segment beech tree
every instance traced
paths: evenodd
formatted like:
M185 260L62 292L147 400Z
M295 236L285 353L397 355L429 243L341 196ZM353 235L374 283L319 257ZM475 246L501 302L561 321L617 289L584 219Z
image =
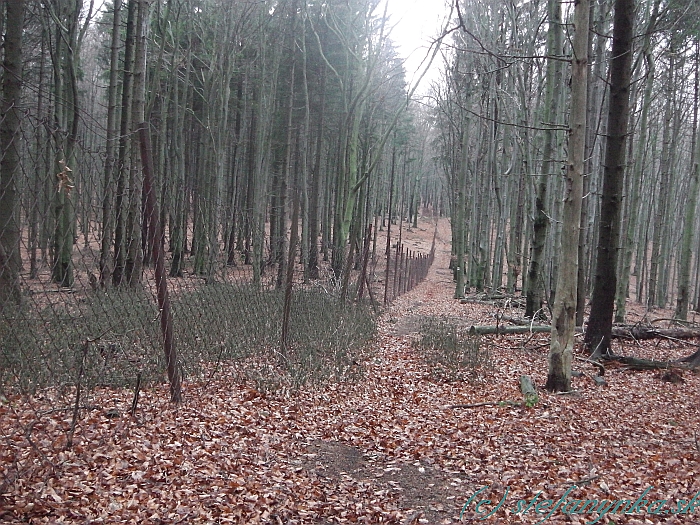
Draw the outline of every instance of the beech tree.
M589 4L587 0L576 0L574 10L574 34L572 65L570 126L563 212L563 220L561 242L561 263L558 275L556 294L553 311L552 328L549 357L549 368L546 387L550 392L570 391L571 369L573 357L575 318L577 299L576 295L578 278L578 242L580 231L586 129L587 97Z
M562 64L559 56L562 52L561 2L557 0L548 0L548 10L547 53L548 59L546 69L546 88L543 119L545 126L542 168L537 183L537 190L535 200L535 214L531 239L530 262L528 267L525 317L533 317L542 308L544 297L544 284L543 259L550 219L547 213L547 194L551 179L556 176L560 165L555 158L557 150L555 143L555 131L553 127L557 121L561 96L560 92L562 85Z
M49 47L53 69L54 121L53 137L55 154L54 167L58 182L58 187L54 199L55 221L54 241L54 256L52 272L54 281L64 287L71 288L74 282L74 273L72 257L75 232L75 209L73 189L80 174L76 161L76 148L78 139L80 115L80 101L77 78L81 45L92 15L90 10L81 25L82 0L69 4L56 0L52 0L43 5L43 21L46 33L49 37Z

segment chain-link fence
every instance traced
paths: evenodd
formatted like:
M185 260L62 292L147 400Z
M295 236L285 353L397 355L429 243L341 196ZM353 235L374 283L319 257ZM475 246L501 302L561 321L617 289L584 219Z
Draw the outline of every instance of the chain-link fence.
M265 260L256 277L256 270L239 251L231 262L222 227L215 237L218 245L213 267L199 274L196 270L195 224L188 225L185 242L188 246L179 276L170 276L175 257L168 248L173 230L166 219L164 231L152 186L148 142L143 142L144 199L138 231L142 234L138 247L141 268L138 275L117 285L104 277L102 243L105 229L97 213L103 190L89 173L99 168L100 150L81 149L75 169L63 161L55 172L42 175L29 154L21 161L15 181L18 196L12 215L19 229L14 252L5 251L4 278L13 270L6 261L18 255L17 272L8 280L18 293L4 291L0 311L0 415L32 411L32 416L16 428L1 426L6 468L0 470L0 488L21 479L41 455L38 443L54 435L53 422L58 415L63 422L68 447L94 392L105 388L132 391L131 412L137 411L140 389L170 379L173 398L179 398L179 381L194 381L204 386L224 368L259 391L293 389L305 384L361 377L362 353L375 333L375 319L381 305L410 290L425 277L434 256L434 247L428 255L407 250L398 242L385 257L369 254L374 234L369 227L362 248L348 254L350 273L337 277L323 261L319 279L306 279L298 248L298 230L288 223L285 238L288 260L294 261L291 270ZM71 285L57 279L56 266L60 261L60 202L72 205L70 252Z
M100 280L100 261L104 227L98 220L103 188L97 183L101 151L79 150L80 173L63 163L54 174L43 160L32 156L28 148L15 180L18 198L12 213L19 227L18 247L19 269L15 277L20 296L4 293L0 326L0 376L3 395L32 392L47 386L121 386L161 379L166 368L161 321L164 314L159 298L154 246L165 248L165 272L172 268L172 252L166 251L172 230L166 229L157 245L149 246L146 231L138 247L143 267L140 277L116 287ZM196 224L190 224L186 241L190 247L181 276L166 278L172 310L172 329L179 370L186 377L201 369L200 363L245 358L261 349L279 349L284 315L284 282L276 265L264 263L259 282L255 283L254 266L243 263L244 255L231 264L222 234L218 234L219 249L215 267L202 275L193 270L196 247L192 246ZM320 280L306 281L299 261L292 277L290 328L291 347L315 346L317 355L341 352L356 339L363 340L372 332L371 316L365 307L351 307L339 300L344 282L324 266ZM425 255L396 246L387 255L384 269L369 260L370 229L354 273L344 280L353 297L376 306L408 291L424 277L435 253ZM73 209L70 254L71 286L56 281L55 265L60 264L58 251L64 249L57 238L60 199L69 200ZM37 137L24 135L23 145L30 144ZM139 230L146 224L159 222L139 220ZM143 208L144 217L157 211Z
M222 370L259 391L299 388L303 385L361 377L363 354L375 332L375 319L381 305L410 290L425 277L434 255L409 251L398 242L385 258L369 251L378 242L371 227L348 255L347 274L336 276L327 262L319 261L319 279L311 279L306 273L296 211L285 221L283 259L274 260L269 220L265 224L259 261L248 261L244 237L241 245L230 234L232 217L222 198L214 208L205 208L195 187L190 187L180 201L186 207L181 261L173 245L178 226L173 219L173 198L166 195L161 173L154 173L148 136L142 126L139 141L141 163L136 163L122 191L121 205L103 177L105 151L87 138L100 130L86 129L70 162L58 154L46 124L27 115L21 125L18 161L2 193L2 204L7 206L2 233L2 292L0 298L0 413L25 423L14 428L0 425L5 468L0 469L0 491L20 479L42 457L37 442L55 435L51 422L60 413L68 446L95 389L132 392L131 411L137 411L140 390L170 380L172 399L180 399L180 382L194 381L204 386ZM204 209L215 219L213 231L208 231ZM118 283L114 276L123 255L123 277ZM109 194L116 199L110 203L111 217L104 215ZM287 207L297 209L299 200L290 198ZM19 407L32 413L29 418L19 416ZM128 200L136 195L138 207Z
M53 181L41 181L49 187L44 197L69 200L75 209L70 264L73 279L70 287L56 280L55 267L58 262L56 231L56 205L25 197L26 188L18 177L20 198L14 213L22 232L18 242L21 265L15 283L21 294L18 301L13 294L4 296L0 324L0 379L4 397L48 387L127 386L162 379L167 368L163 324L172 332L172 349L177 355L176 370L185 377L198 373L203 364L234 360L259 361L263 352L268 357L280 355L284 320L286 276L280 282L278 266L265 261L257 284L252 266L239 261L229 265L221 233L217 237L221 244L214 268L202 274L194 271L193 237L195 225L190 225L186 241L190 246L181 277L167 277L162 273L172 268L172 253L167 253L169 231L144 233L139 249L143 267L141 275L118 286L100 281L101 236L104 230L92 211L101 196L88 200L83 193L99 194L99 188L88 188L89 178L80 179L67 164ZM304 273L298 261L290 281L294 291L290 296L287 353L294 353L297 364L285 358L287 379L296 384L323 376L344 375L344 369L323 370L325 359L337 365L347 353L371 336L373 329L372 312L365 306L339 301L339 281L326 269L325 278L304 282ZM159 295L160 283L166 283L171 312L167 312ZM156 210L143 206L143 217L160 217ZM165 267L158 270L157 257L162 246ZM82 152L82 158L94 160L100 152ZM139 220L139 228L159 222ZM160 242L148 245L154 234ZM170 316L172 320L162 324L164 316ZM30 168L22 163L24 174ZM280 365L278 358L269 364Z

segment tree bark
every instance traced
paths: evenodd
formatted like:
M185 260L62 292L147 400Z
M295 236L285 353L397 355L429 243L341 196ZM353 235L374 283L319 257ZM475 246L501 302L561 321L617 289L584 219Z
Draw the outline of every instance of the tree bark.
M531 244L531 256L528 271L525 315L532 318L542 307L544 296L544 270L543 259L547 235L549 228L549 219L546 209L549 180L555 173L558 164L554 158L554 132L551 128L556 121L559 109L559 92L561 84L562 69L561 62L553 58L547 61L545 104L543 120L547 128L544 134L544 146L542 168L537 184L537 191L535 203L535 214ZM548 7L549 28L547 38L547 56L555 57L562 52L561 0L548 0Z
M22 85L22 38L25 7L24 0L17 0L7 4L3 67L1 112L3 116L0 126L0 190L0 313L8 304L19 304L21 300L19 273L21 264L20 249L20 232L17 206L19 202L17 191L17 177L20 171L20 108Z
M113 7L113 20L111 40L110 69L108 93L108 97L105 162L104 167L104 192L102 204L102 229L100 259L100 284L104 287L109 283L112 273L112 262L110 258L110 251L114 228L113 207L114 192L113 187L113 179L115 163L114 153L115 153L117 103L120 35L121 23L121 8L122 0L115 0Z
M143 216L143 204L144 200L142 164L139 152L138 131L141 122L145 121L146 61L146 49L149 15L150 0L135 0L137 5L134 57L133 86L132 133L132 157L129 181L129 208L127 218L127 239L125 269L125 278L131 286L140 285L142 277L143 267L142 223L152 218Z
M620 236L621 208L626 156L625 146L629 119L629 92L630 88L635 4L634 0L616 0L615 7L612 54L610 68L610 98L604 175L599 236L597 246L596 272L591 303L591 313L586 332L585 343L595 357L608 352L609 348L617 283L617 271Z
M693 240L695 233L696 211L698 197L700 193L700 171L699 160L700 154L697 150L698 126L698 111L700 84L700 39L696 41L695 90L693 109L693 134L691 144L690 181L690 189L686 206L679 260L679 272L677 302L674 317L685 320L687 318L690 292L690 279L691 261L693 253Z
M112 277L113 284L117 286L121 285L125 278L126 244L126 234L125 227L127 210L125 209L124 202L127 189L127 174L130 169L129 133L131 129L132 114L134 52L134 43L136 8L136 0L129 0L127 11L127 18L124 53L124 70L121 92L121 108L119 142L115 204L114 262L114 267Z
M588 0L576 0L574 18L575 33L573 47L573 57L569 152L566 175L560 255L561 263L558 272L549 357L549 368L546 387L551 392L570 391L577 295L578 251L582 197L583 175L585 160L587 93L589 5Z
M644 57L647 69L639 128L639 134L635 148L636 152L631 180L628 184L629 194L627 205L627 222L623 230L623 236L621 245L622 255L622 260L616 294L616 303L615 322L624 323L626 314L626 300L628 295L631 272L631 265L635 241L635 234L638 227L640 213L639 204L644 165L644 161L647 155L648 123L653 94L652 90L655 76L655 62L651 45L651 38L658 16L660 0L655 0L653 11L649 18L641 51ZM642 264L637 259L637 279L642 282L641 268ZM637 300L641 300L638 295Z

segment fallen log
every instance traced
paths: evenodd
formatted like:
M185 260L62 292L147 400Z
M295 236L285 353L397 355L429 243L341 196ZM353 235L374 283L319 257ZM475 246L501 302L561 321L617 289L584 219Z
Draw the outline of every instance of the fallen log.
M543 325L521 326L511 326L499 325L497 326L472 326L470 329L470 333L476 335L490 335L513 334L536 333L551 333L551 326Z
M524 403L527 407L531 407L535 405L539 400L537 390L531 377L523 375L524 376L520 376L520 389L525 399Z
M700 330L685 328L670 328L664 329L645 326L632 326L630 327L616 326L612 328L612 337L617 338L622 338L638 340L646 340L659 338L678 339L687 339L700 338Z
M616 326L612 328L612 338L616 338L638 340L646 340L658 338L675 339L683 340L696 338L700 338L700 330L679 328L662 329L658 328L637 326ZM512 334L535 333L544 333L551 332L551 325L528 325L511 326L503 325L475 325L470 328L471 333L477 335L493 335Z
M653 370L669 370L676 369L693 370L698 367L682 361L659 361L626 356L610 355L605 355L601 358L607 362L616 362L625 365L630 370L636 371Z

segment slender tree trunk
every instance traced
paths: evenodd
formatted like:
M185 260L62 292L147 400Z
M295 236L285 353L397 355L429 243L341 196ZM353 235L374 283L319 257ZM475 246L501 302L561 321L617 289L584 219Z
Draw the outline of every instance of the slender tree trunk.
M538 180L530 260L528 271L525 317L533 317L542 307L544 296L544 272L543 259L550 220L546 211L548 185L551 177L555 174L558 163L554 157L555 151L554 145L555 133L552 128L557 121L557 117L559 110L559 93L561 85L562 70L561 61L553 58L547 61L544 123L547 128L544 134L544 145L542 170ZM549 25L547 41L547 54L552 57L557 57L562 51L561 4L560 0L548 0L548 11Z
M279 246L278 244L279 253L277 283L277 288L281 290L285 282L286 266L288 264L294 265L294 261L285 259L286 235L286 214L287 192L288 181L291 181L293 140L293 123L295 91L295 76L296 64L293 59L290 74L290 88L287 112L286 128L287 132L286 138L284 163L282 171L280 175L281 179L279 199ZM293 225L295 230L299 225ZM297 199L295 206L299 204ZM298 209L297 211L297 221L298 219Z
M700 191L700 169L698 160L700 153L697 148L699 128L698 117L698 108L700 100L700 38L696 42L695 69L695 89L693 111L693 132L691 144L690 181L690 188L686 206L679 261L679 272L677 302L674 317L685 320L687 318L690 292L690 274L695 232L697 202Z
M615 6L612 53L610 67L610 99L601 213L597 253L596 272L591 303L591 312L585 336L585 343L595 356L607 353L610 345L617 278L618 255L620 242L621 210L626 157L625 145L629 120L629 97L631 77L632 49L635 4L635 0L615 0Z
M145 121L146 62L146 48L149 14L150 0L135 0L137 4L134 61L133 86L132 141L132 162L130 171L129 190L129 209L127 219L127 230L128 236L125 269L125 276L129 284L133 286L141 283L143 270L142 225L144 217L142 212L144 199L142 166L137 131L141 122Z
M647 305L651 307L656 306L662 306L661 282L665 273L662 260L664 244L666 240L663 236L669 203L671 177L672 141L673 95L676 89L675 82L675 71L674 42L671 38L671 54L668 75L666 81L666 100L664 114L662 149L659 170L660 171L658 192L655 192L656 199L656 211L653 226L652 248L650 264Z
M8 304L19 304L21 300L19 273L21 265L20 248L20 230L18 220L18 209L17 178L20 171L20 106L22 87L22 38L25 7L24 0L16 0L7 4L2 81L2 98L0 107L3 117L0 123L0 192L0 314ZM0 12L6 7L1 5Z
M588 0L575 0L574 20L575 32L573 44L572 88L571 101L569 156L566 175L560 255L561 264L558 273L556 294L553 311L552 328L549 358L549 368L546 387L551 392L570 391L571 367L573 355L578 264L578 242L580 231L583 180L585 161L587 94L589 4Z
M79 50L78 39L78 20L82 6L82 0L77 0L73 6L53 5L44 6L52 11L55 28L55 44L53 54L55 105L54 109L56 151L57 155L56 164L58 187L54 200L56 222L54 236L54 260L52 272L53 280L61 286L71 288L74 283L74 271L72 257L75 238L75 214L74 197L71 193L78 175L75 160L75 148L78 138L79 110L78 106L77 63ZM68 8L63 12L64 7Z
M454 223L452 227L456 235L455 249L456 261L454 271L456 284L454 296L455 299L463 298L465 294L465 284L464 280L465 274L464 268L465 264L465 231L466 223L465 219L466 203L466 191L468 151L467 128L467 119L464 119L460 147L461 159L457 184L457 193L455 205L455 209L452 214Z
M124 205L127 189L127 174L130 170L129 133L131 129L132 114L134 52L134 44L136 9L136 0L129 0L128 6L124 56L124 68L122 89L119 143L115 205L114 268L112 278L113 284L117 286L121 285L125 278L126 244L126 233L125 229L126 217L126 210Z
M177 66L173 65L172 77L173 87L173 136L170 155L172 169L174 209L171 225L170 238L172 253L172 258L169 276L174 277L183 277L187 216L185 170L185 141L183 129L186 118L185 112L191 68L191 47L186 54L186 65L182 90L182 102L180 96L179 74Z
M121 20L121 0L115 0L113 8L113 22L111 40L110 71L108 91L107 126L106 146L104 172L104 192L102 206L102 230L100 260L100 282L103 287L109 283L112 275L112 264L110 258L110 252L114 228L113 221L113 180L115 161L116 122L117 108L117 101L119 62L119 51Z
M630 192L627 204L627 224L623 231L622 248L622 259L616 295L616 305L615 322L624 323L626 315L626 300L628 295L631 272L632 257L634 252L635 235L639 225L641 187L645 162L647 155L647 145L649 114L653 98L652 90L655 76L655 63L650 41L651 37L658 15L660 0L655 0L653 12L647 25L642 50L647 68L646 72L641 114L639 125L639 134L635 150L633 170L629 184ZM637 278L640 283L644 282L641 272L642 265L641 261L646 259L646 254L641 258L637 257L636 270ZM636 300L641 301L639 293ZM642 243L646 249L646 241Z
M312 185L310 195L309 214L309 259L308 263L309 277L312 279L319 279L319 247L320 225L320 216L322 212L320 208L321 188L322 173L321 170L321 164L323 149L323 144L325 112L325 95L326 77L325 68L321 71L320 88L321 92L318 113L318 119L316 125L316 148L312 173Z

